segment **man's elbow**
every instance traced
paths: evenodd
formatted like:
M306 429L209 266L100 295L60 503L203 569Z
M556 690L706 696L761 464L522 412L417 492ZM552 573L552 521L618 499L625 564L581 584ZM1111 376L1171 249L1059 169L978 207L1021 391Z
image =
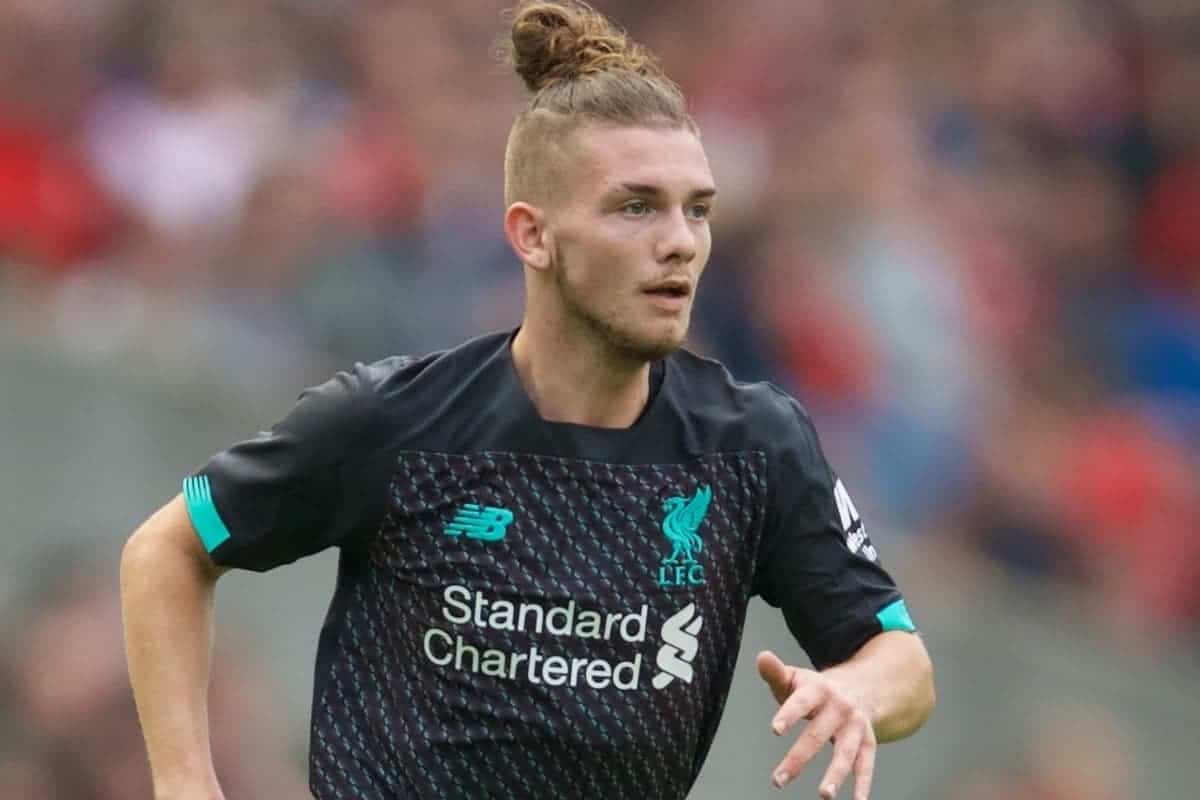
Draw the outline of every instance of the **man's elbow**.
M917 639L919 646L908 671L911 689L908 702L904 704L903 712L894 716L886 725L876 731L879 742L888 742L905 738L917 732L931 717L936 705L936 691L932 663L928 653L923 644Z
M195 534L181 497L177 497L160 509L142 524L127 540L123 546L120 563L122 589L133 581L141 579L156 579L167 572L176 577L182 573L193 576L199 582L214 582L225 570L216 566L209 557Z
M922 648L923 658L919 668L917 696L914 712L914 719L911 729L906 735L913 733L924 725L932 715L937 701L932 662L927 652Z

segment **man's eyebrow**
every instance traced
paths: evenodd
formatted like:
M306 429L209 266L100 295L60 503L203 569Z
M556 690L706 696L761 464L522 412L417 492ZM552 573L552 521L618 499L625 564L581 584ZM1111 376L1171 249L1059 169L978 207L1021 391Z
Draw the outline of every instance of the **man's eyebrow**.
M656 185L627 182L619 184L619 188L631 193L657 197L663 195L663 190ZM690 193L689 197L693 199L708 198L715 196L717 192L715 188L711 187L705 187L694 191Z

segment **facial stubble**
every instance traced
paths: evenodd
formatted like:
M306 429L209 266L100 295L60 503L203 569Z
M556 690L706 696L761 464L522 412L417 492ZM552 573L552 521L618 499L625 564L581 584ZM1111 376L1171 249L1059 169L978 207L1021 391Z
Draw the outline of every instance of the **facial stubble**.
M668 336L655 339L647 336L640 336L627 325L621 325L615 314L608 314L592 309L583 293L570 280L570 269L557 243L553 251L555 280L563 307L570 322L577 323L595 336L613 353L615 359L638 364L660 360L676 350L683 344L682 337L678 339Z

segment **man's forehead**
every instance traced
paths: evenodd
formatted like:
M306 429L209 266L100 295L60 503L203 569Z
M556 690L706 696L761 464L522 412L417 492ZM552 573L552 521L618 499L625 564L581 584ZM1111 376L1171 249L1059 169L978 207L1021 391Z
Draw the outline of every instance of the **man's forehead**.
M590 126L579 132L578 155L586 180L600 184L606 189L629 185L652 186L667 190L701 191L712 187L712 178L706 156L698 137L687 129L601 126Z

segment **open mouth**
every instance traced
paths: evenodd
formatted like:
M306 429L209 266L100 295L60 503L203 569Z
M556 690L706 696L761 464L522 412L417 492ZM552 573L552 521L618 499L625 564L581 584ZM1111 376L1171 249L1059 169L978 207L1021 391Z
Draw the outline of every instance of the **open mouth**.
M689 293L686 287L682 286L664 286L646 290L648 294L656 296L674 298L682 298L687 297Z
M671 277L649 285L643 291L652 296L667 299L683 299L690 296L692 289L690 281L680 277Z

